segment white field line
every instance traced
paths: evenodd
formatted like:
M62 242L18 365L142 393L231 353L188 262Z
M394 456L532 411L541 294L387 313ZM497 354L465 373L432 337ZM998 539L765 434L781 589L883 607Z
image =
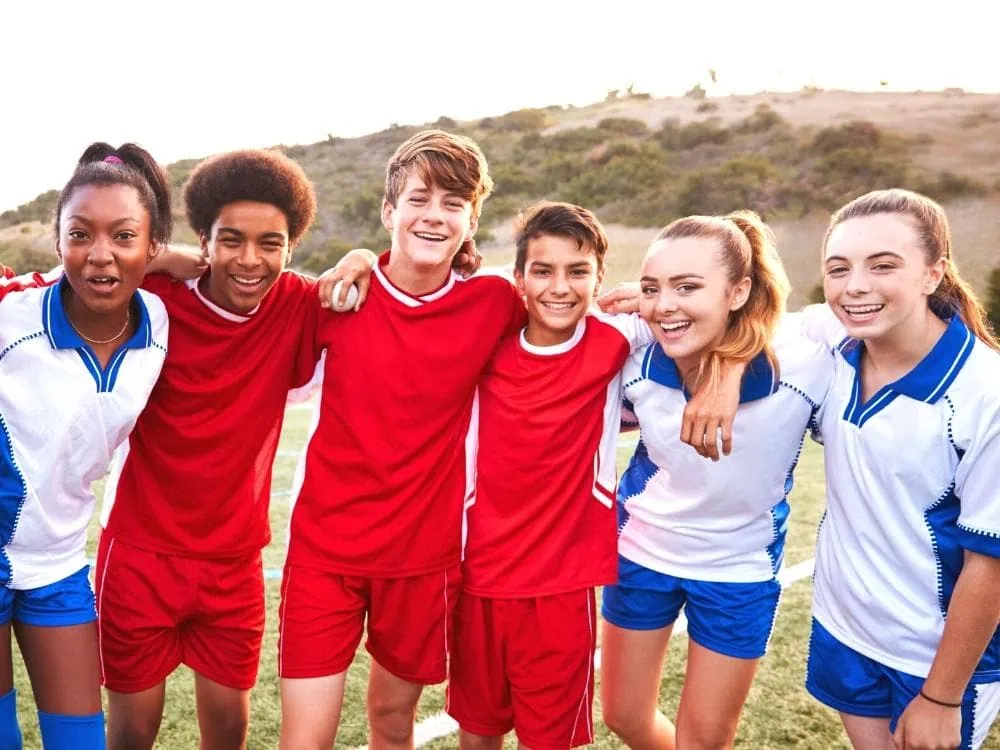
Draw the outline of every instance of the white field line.
M415 747L421 747L431 742L457 733L459 726L450 716L443 712L429 716L416 724L414 734L414 741ZM812 576L815 562L813 558L782 569L778 576L782 586L786 587ZM682 612L675 624L672 633L672 638L687 633L687 622ZM601 665L601 649L597 649L595 655L595 670L599 670ZM357 750L369 750L366 744Z

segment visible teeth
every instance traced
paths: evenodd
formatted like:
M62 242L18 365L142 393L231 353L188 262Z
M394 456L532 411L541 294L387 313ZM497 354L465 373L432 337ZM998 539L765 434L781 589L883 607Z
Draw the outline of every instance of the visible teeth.
M880 311L885 306L882 304L872 304L870 305L843 305L843 307L848 313L855 314L865 314Z
M561 310L567 310L572 308L576 304L571 302L542 302L543 305L550 308Z
M679 322L661 322L660 325L661 329L669 331L680 330L678 329L684 328L690 325L690 321L683 321Z
M255 285L262 280L258 278L248 278L233 276L234 281L242 285L250 286Z
M416 236L422 239L434 241L441 241L447 238L443 235L431 233L416 232Z
M110 277L105 277L91 277L91 280L97 282L101 283L105 283L114 281L114 279Z

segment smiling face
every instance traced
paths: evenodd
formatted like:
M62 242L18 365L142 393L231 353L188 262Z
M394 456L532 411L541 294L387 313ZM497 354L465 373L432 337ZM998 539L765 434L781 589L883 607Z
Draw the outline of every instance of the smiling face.
M519 289L525 297L529 319L526 337L530 343L539 346L549 346L565 342L571 338L579 321L586 313L601 282L603 270L599 270L595 251L587 245L581 247L575 238L544 234L528 240L524 271L515 270L515 279Z
M254 310L280 276L290 255L288 222L286 216L278 207L271 204L251 201L240 201L224 205L212 225L210 236L201 235L201 247L208 256L211 269L203 290L207 297L221 307L235 313L246 314Z
M428 185L415 171L409 174L395 204L384 202L382 213L383 224L391 234L393 255L402 255L410 266L424 270L449 267L464 241L472 237L477 227L477 220L473 215L473 204L468 198L445 190L433 184Z
M914 316L926 314L928 299L942 279L944 271L944 259L929 265L914 221L903 214L881 213L848 219L834 227L828 238L824 254L824 290L827 301L852 337L872 340L903 331Z
M648 321L655 337L665 353L675 361L683 375L697 368L701 360L725 334L731 311L739 309L748 299L751 279L745 278L732 285L729 280L726 267L723 263L720 242L712 237L685 237L655 241L648 251L641 270L640 315Z
M60 213L57 250L62 260L66 277L76 297L84 304L77 311L77 322L86 324L85 317L123 314L144 277L148 261L154 256L157 248L151 241L149 213L144 206L136 189L127 185L86 185L76 188L65 202Z

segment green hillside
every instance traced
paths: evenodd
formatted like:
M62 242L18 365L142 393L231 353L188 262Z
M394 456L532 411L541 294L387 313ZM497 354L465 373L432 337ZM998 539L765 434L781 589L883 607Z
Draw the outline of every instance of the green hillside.
M907 186L946 202L994 194L999 180L966 152L985 141L1000 145L1000 104L997 97L937 93L954 111L919 94L892 96L826 92L706 99L700 90L687 97L655 100L644 95L615 96L593 107L525 109L466 123L444 117L425 126L396 126L356 139L332 137L318 143L280 148L300 162L317 186L320 206L316 224L296 253L295 264L312 271L325 268L350 246L383 247L386 239L379 220L384 165L396 146L413 133L429 125L469 135L481 144L491 164L497 190L484 209L480 242L493 256L506 250L502 240L510 216L527 203L542 198L572 201L590 207L609 226L655 228L688 213L718 213L749 206L776 223L811 222L857 194L879 187ZM38 263L37 252L50 245L50 239L33 231L11 237L9 229L0 233L0 260L23 271ZM27 222L49 222L57 193L50 191L17 209L0 214L0 230ZM167 167L175 189L180 187L197 160L186 160ZM188 242L195 240L180 215L174 240ZM811 285L814 278L793 278L793 283Z

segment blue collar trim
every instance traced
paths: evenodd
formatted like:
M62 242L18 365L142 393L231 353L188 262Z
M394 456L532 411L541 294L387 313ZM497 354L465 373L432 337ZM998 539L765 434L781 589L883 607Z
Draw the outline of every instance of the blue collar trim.
M740 404L762 399L773 394L778 390L779 384L772 367L763 351L755 357L749 364L741 382ZM664 353L659 344L655 342L648 346L643 361L642 373L644 377L667 387L683 391L686 398L691 396L684 387L679 371L674 360Z
M57 284L47 288L44 295L42 308L43 320L43 327L53 348L62 349L72 349L89 348L86 343L73 327L67 316L63 300L63 294L69 283L64 275ZM133 303L138 314L136 332L124 343L123 348L138 349L150 346L152 342L151 325L148 310L141 295L137 291L133 296Z

